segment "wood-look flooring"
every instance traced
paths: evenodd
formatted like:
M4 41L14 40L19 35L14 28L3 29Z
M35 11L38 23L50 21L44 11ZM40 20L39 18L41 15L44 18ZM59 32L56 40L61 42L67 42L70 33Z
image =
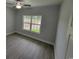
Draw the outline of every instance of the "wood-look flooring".
M31 38L27 37L17 34L13 34L8 36L7 35L6 44L6 59L54 59L54 51L53 46L49 45L45 43L43 43L39 41L37 41Z

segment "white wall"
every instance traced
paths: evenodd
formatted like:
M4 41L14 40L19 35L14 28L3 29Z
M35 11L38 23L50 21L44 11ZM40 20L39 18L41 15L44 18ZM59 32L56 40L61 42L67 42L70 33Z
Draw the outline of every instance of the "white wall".
M12 9L8 7L6 7L6 33L7 35L15 31L15 27L14 24L15 26L14 20L15 22L15 11Z
M65 59L65 54L67 46L67 42L68 42L66 35L67 37L67 32L66 34L68 25L70 14L71 14L73 9L72 8L73 4L73 0L64 0L62 5L61 8L59 19L58 27L57 32L56 40L55 49L55 59Z
M68 30L67 35L68 33L68 40L67 49L66 52L67 50L66 55L66 59L72 59L73 57L73 21L72 16L71 14L69 21Z
M70 59L68 58L72 59L73 57L73 40L71 36L70 38L67 51L66 59Z
M28 35L40 40L41 41L46 42L51 44L52 42L53 44L56 37L56 32L58 20L59 13L60 7L60 5L55 5L51 6L53 5L49 6L37 7L29 8L31 9L26 9L18 10L16 17L16 28L17 32L27 35ZM41 33L39 34L33 33L29 31L23 30L23 20L22 16L25 15L42 15L42 20L41 29Z

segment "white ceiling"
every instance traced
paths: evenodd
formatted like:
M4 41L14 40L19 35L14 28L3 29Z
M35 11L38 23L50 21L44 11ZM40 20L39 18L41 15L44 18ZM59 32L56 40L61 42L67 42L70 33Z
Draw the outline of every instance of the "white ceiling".
M34 7L37 6L44 6L51 5L55 5L59 4L64 0L23 0L25 4L29 4ZM8 2L12 3L16 0L6 0L6 2Z

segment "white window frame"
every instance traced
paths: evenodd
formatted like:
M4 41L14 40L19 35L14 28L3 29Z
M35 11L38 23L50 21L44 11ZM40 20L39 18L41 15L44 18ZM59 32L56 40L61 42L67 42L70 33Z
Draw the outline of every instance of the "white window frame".
M23 15L23 30L33 32L32 30L32 25L39 25L40 27L39 31L40 30L39 32L35 32L33 33L37 33L40 34L41 30L41 26L42 16L38 15ZM31 22L27 24L30 24L30 30L24 29L24 16L31 16ZM35 16L40 16L41 18L40 24L36 24L32 23L32 17Z

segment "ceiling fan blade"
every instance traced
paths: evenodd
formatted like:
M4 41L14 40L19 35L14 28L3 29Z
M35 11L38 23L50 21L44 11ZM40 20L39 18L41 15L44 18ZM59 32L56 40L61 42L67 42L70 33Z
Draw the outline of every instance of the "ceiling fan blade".
M27 4L25 4L21 7L26 8L31 8L31 5Z
M7 3L15 4L17 2L14 0L6 0L6 4Z
M31 7L31 5L29 4L24 4L23 6L27 7Z
M11 3L7 2L6 4L14 5L16 3Z
M18 1L22 2L24 0L15 0Z
M10 3L6 3L6 6L11 7L15 6L15 4Z

